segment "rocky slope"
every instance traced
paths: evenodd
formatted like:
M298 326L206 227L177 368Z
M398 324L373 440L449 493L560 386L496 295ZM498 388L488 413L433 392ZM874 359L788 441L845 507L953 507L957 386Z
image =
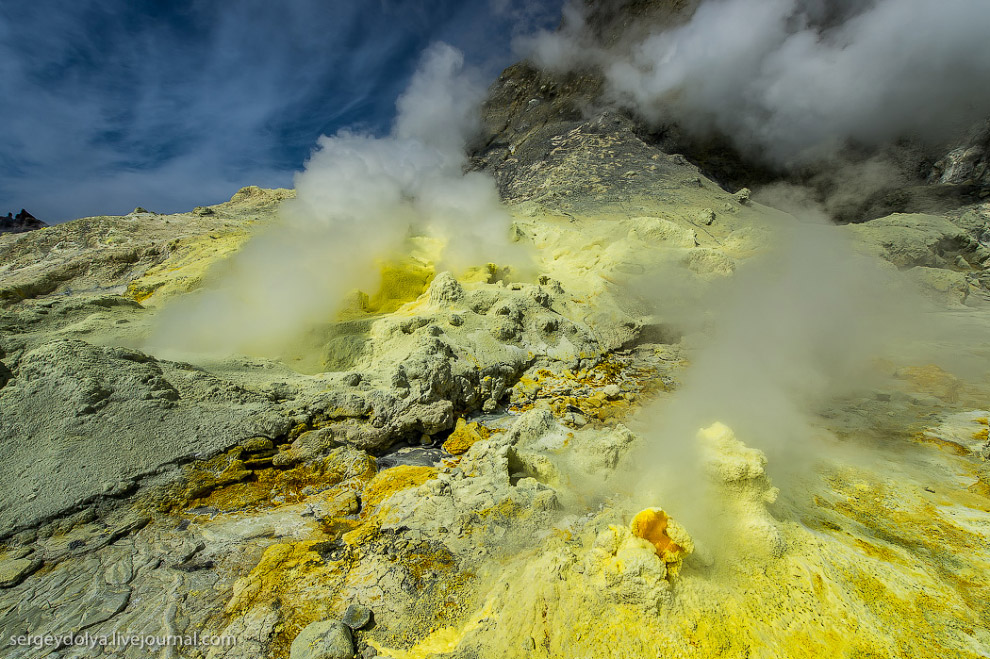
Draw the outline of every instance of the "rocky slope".
M470 149L476 166L492 172L504 197L517 199L521 180L536 172L558 145L552 141L607 110L623 120L638 138L669 153L682 154L709 178L729 190L783 182L805 187L838 223L857 223L897 213L946 213L990 199L990 169L987 164L990 124L974 125L963 139L951 146L926 144L912 139L873 148L851 146L820 161L790 169L736 149L732 136L715 131L705 134L690 131L673 119L651 124L638 115L635 109L612 99L602 68L589 63L574 66L566 72L542 70L525 60L505 69L493 85L483 107L484 132ZM624 56L646 35L677 26L689 20L700 3L694 0L622 0L615 2L588 1L574 4L581 9L580 24L572 17L561 25L572 46L608 52L611 59ZM833 7L822 5L813 12L825 29L849 8L840 4ZM875 165L883 162L884 176L876 177Z

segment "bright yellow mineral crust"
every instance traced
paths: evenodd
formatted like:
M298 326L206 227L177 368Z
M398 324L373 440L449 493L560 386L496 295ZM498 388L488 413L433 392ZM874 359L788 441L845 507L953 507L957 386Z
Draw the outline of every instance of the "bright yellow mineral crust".
M363 510L367 513L373 512L378 505L382 503L398 491L421 485L427 481L437 477L437 468L425 466L401 465L380 472L368 483L362 495L363 503Z
M676 563L680 561L690 552L690 548L679 545L668 533L671 522L670 518L661 508L648 508L639 512L633 519L630 526L632 534L649 542L653 545L658 556L666 563Z
M457 422L454 430L443 445L443 449L452 455L460 455L466 453L471 446L479 441L487 439L490 434L488 429L476 422L468 423L462 418L458 418Z

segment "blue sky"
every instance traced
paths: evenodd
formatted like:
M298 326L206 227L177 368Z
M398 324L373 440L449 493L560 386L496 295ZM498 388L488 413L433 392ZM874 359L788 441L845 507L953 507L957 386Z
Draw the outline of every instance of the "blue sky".
M242 185L291 186L293 173L301 168L319 136L348 128L381 134L389 130L396 97L403 90L427 45L442 40L464 51L468 63L492 78L515 58L510 47L514 36L557 25L562 0L311 0L170 0L0 0L0 214L25 208L48 223L99 214L124 214L139 205L160 212L179 212L226 200Z

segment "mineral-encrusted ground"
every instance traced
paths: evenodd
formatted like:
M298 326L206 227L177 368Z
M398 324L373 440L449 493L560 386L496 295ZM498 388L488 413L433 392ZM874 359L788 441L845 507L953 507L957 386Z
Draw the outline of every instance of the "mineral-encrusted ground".
M516 125L530 104L508 93L506 122L480 160L495 172L513 218L512 234L534 254L534 274L496 263L453 274L418 256L383 266L382 285L280 358L177 356L146 343L160 309L208 280L209 270L277 219L278 204L293 193L246 188L226 203L185 214L90 218L0 239L0 637L70 633L229 636L235 645L155 648L154 657L362 656L409 657L811 657L828 656L978 657L990 654L990 482L986 372L964 367L954 374L909 355L876 366L880 385L823 409L819 424L839 447L798 481L774 484L757 438L717 424L697 429L710 486L723 503L717 524L733 532L731 547L705 545L705 529L692 528L635 489L629 466L649 434L640 409L649 401L675 397L703 327L682 327L672 312L732 280L737 268L768 250L793 217L751 201L748 190L724 190L686 160L642 139L633 120L616 112L550 111L529 126ZM848 227L829 227L931 297L934 311L986 333L989 203L933 214L897 214ZM150 657L148 648L10 646L6 657ZM986 363L986 345L943 336L939 348L971 366Z

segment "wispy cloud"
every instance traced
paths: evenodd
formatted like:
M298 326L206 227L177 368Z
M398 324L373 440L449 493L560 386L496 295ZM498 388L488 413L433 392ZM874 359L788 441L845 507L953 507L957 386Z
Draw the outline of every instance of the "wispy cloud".
M552 16L557 1L538 3L547 13L521 12L524 2L500 0L498 6L431 0L423 3L301 0L286 4L252 0L204 3L187 0L165 3L118 0L43 0L0 6L0 208L26 208L48 222L88 215L124 213L137 205L168 213L223 200L243 185L288 185L321 134L331 134L345 125L381 133L390 126L396 97L409 81L423 48L441 38L463 49L470 62L491 68L507 64L510 36L523 17Z

